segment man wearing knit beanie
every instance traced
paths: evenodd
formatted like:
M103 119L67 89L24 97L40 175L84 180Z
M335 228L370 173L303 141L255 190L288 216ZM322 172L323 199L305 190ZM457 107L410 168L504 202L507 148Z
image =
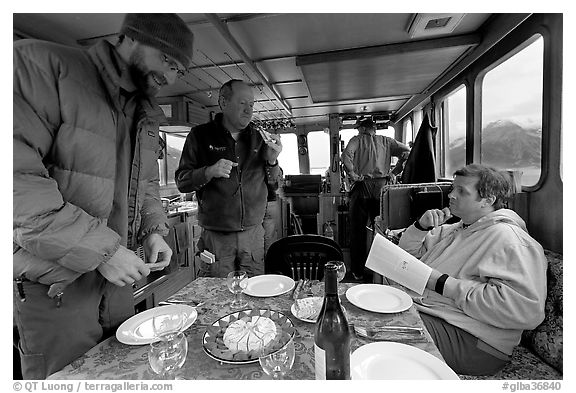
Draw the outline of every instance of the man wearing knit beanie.
M116 46L103 39L90 49L67 47L58 43L24 39L14 42L13 59L14 236L13 269L14 291L13 313L17 331L15 338L20 356L21 372L24 379L43 379L68 365L102 340L114 334L118 326L135 314L133 284L146 278L151 271L161 270L170 264L172 251L163 238L170 232L166 216L160 202L157 161L160 150L159 124L166 119L153 97L162 86L174 83L179 74L189 67L192 55L193 34L176 14L126 14ZM144 251L144 259L138 256L140 246Z
M152 96L164 85L174 83L177 75L185 72L192 62L193 44L193 34L182 19L175 14L126 14L120 33L120 38L116 49L129 64L132 77L137 86Z

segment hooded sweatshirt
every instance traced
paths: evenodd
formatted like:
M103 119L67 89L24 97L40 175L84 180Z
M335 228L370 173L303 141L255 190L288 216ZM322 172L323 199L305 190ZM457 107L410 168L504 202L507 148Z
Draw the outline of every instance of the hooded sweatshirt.
M500 209L486 215L465 229L461 221L455 224L443 225L428 232L420 231L412 225L403 234L399 243L401 247L431 267L450 276L445 283L443 295L427 289L421 298L414 299L417 309L421 312L439 317L447 322L464 330L502 352L510 355L516 345L520 342L522 331L535 328L543 321L546 295L546 276L547 262L542 247L527 232L524 221L512 210Z

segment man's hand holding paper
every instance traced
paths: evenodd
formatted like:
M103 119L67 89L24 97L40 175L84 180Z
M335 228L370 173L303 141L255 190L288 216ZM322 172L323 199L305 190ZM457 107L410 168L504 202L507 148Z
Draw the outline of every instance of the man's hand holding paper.
M428 266L379 234L376 234L365 265L372 270L422 295L429 279L432 269Z

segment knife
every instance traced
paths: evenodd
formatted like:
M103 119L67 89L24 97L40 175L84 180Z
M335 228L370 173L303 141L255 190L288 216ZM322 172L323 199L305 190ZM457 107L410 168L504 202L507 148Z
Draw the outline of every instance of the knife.
M204 301L200 302L199 302L192 300L181 300L175 299L171 300L167 299L168 300L161 301L157 304L160 306L161 305L166 305L179 304L188 305L195 308L202 306L205 302Z

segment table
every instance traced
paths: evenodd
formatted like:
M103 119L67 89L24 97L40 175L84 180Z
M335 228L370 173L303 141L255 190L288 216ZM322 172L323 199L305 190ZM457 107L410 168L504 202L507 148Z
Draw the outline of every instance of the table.
M179 300L192 299L205 302L198 310L198 317L195 323L185 331L189 344L189 348L186 361L183 367L175 373L176 378L187 379L228 379L239 380L272 379L261 370L258 362L242 365L221 363L209 357L202 348L202 339L206 326L226 315L235 311L228 306L234 297L226 288L225 278L203 278L193 281L170 298ZM108 380L144 380L161 378L149 368L147 357L148 345L133 346L122 344L113 336L100 343L60 371L52 375L47 379ZM262 298L246 296L249 301L249 307L268 308L281 312L292 319L296 330L294 339L296 351L296 357L292 371L285 379L306 380L314 379L314 324L304 322L292 316L290 308L293 303L290 292L276 297ZM428 352L442 359L414 306L402 313L384 314L371 312L360 309L349 302L343 294L340 300L346 311L348 322L367 326L400 325L417 326L425 329L425 341L413 342L405 342ZM358 337L352 332L351 351L372 341ZM323 283L315 282L312 288L313 295L323 295ZM341 291L358 284L348 283L340 283Z

